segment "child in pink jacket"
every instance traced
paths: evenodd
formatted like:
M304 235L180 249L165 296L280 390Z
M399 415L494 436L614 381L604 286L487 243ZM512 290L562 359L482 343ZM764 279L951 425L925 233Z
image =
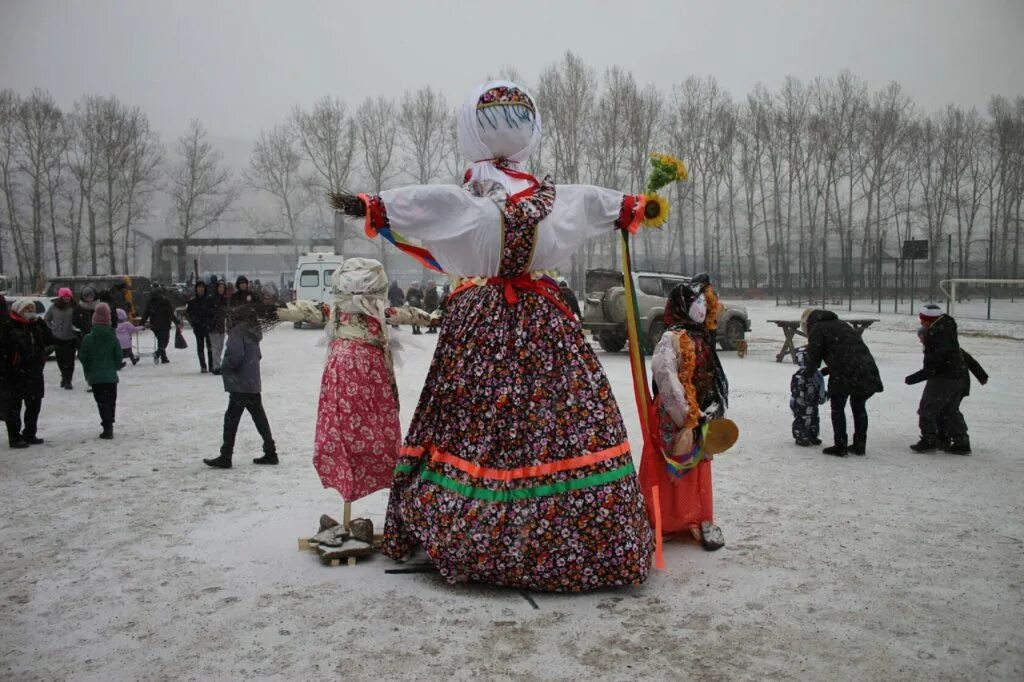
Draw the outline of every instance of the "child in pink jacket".
M139 332L144 330L145 326L137 326L128 321L126 311L122 309L117 309L118 323L116 329L116 335L122 350L122 355L125 360L130 359L133 365L138 364L139 358L133 353L133 336Z

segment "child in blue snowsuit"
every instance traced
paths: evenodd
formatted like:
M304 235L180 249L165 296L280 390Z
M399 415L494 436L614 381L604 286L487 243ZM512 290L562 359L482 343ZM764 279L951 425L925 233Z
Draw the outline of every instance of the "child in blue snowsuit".
M821 444L819 437L819 420L818 407L828 400L822 371L816 371L809 377L804 373L806 368L806 345L795 350L798 367L791 380L790 388L791 392L790 407L794 417L792 428L792 434L797 445L804 447Z

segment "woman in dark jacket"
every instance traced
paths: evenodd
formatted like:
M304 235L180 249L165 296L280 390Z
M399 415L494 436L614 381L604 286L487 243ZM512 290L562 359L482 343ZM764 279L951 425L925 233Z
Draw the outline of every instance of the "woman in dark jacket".
M172 326L180 326L180 321L176 315L173 306L160 289L155 289L151 294L141 321L143 325L148 323L156 338L157 348L154 354L154 363L160 362L166 365L169 361L166 351Z
M211 361L210 370L212 374L217 375L221 373L221 363L227 330L230 301L230 296L227 289L227 283L222 280L215 283L213 291L210 297L209 343L211 351Z
M870 351L862 339L848 323L841 321L835 313L825 310L814 310L807 316L805 332L809 340L807 345L805 374L811 377L823 361L827 366L827 371L822 371L829 376L828 388L834 437L834 445L823 450L826 454L844 456L849 452L860 455L865 454L868 423L866 401L873 395L884 390L877 366ZM848 448L845 408L850 402L854 423L853 446Z
M432 283L427 283L423 301L424 303L424 310L429 313L433 313L439 306L439 298L436 285ZM428 334L437 334L437 328L432 326L427 331Z
M14 304L3 337L4 350L1 354L5 359L4 382L7 389L8 404L5 417L10 447L15 449L43 443L42 439L37 437L37 424L45 389L43 373L47 354L46 347L52 344L52 337L48 326L36 316L34 301L24 299ZM24 405L24 422L22 422L22 405Z
M212 315L212 297L207 295L206 283L201 280L197 280L194 286L194 297L187 303L186 313L194 334L198 356L201 367L201 373L207 373L208 369L207 359L211 368L213 367L212 348L210 341L210 330Z

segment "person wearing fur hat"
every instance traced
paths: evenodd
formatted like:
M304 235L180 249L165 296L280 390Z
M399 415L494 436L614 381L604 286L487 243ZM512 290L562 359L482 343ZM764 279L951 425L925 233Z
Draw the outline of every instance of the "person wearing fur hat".
M868 425L866 402L873 395L882 391L883 386L877 366L871 353L864 341L848 323L841 321L834 312L826 310L812 310L805 318L805 332L807 336L805 376L812 377L823 361L827 366L829 379L828 388L834 444L822 450L826 455L845 456L851 452L857 455L865 455ZM854 424L853 442L849 445L845 412L847 402L851 406Z
M46 362L47 346L52 344L53 338L47 325L37 317L34 301L23 298L12 306L3 343L5 348L2 354L6 359L5 382L8 391L7 402L6 423L10 448L21 448L44 443L37 435L38 420L45 391L43 371Z
M905 384L912 385L925 381L925 387L918 407L920 440L909 447L916 452L933 452L941 448L956 454L970 454L971 450L966 423L960 410L960 404L965 394L964 381L969 392L968 362L960 346L956 322L936 304L930 303L920 308L919 317L925 330L923 336L924 353L922 369L906 377ZM972 363L980 370L980 366L971 358Z
M79 351L79 359L82 364L86 380L91 386L100 417L102 430L100 438L108 440L113 438L117 395L118 371L123 361L123 353L115 332L111 325L111 309L107 303L99 302L95 307L92 319L92 327L81 343Z
M76 325L77 307L70 288L63 287L58 290L58 296L54 303L46 312L44 316L44 322L48 325L54 340L54 351L61 376L60 387L69 390L73 388L72 383L75 367L75 355L80 333Z
M660 517L662 533L694 532L706 550L713 551L724 546L723 534L713 520L712 457L702 450L703 426L708 420L723 416L728 404L728 383L712 344L712 332L709 328L709 310L703 282L678 284L671 292L665 306L665 331L652 356L652 371L656 398L651 410L652 437L658 440L644 449L640 472L640 481L648 503L648 517L656 528ZM660 491L657 498L660 509L655 512L652 491L656 486ZM672 467L667 462L663 453L671 453Z

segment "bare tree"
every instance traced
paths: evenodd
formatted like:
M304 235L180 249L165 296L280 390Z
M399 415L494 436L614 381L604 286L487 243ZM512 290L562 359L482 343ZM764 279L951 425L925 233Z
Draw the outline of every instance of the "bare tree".
M297 133L299 145L314 170L305 179L310 192L320 198L329 193L339 193L345 190L349 179L356 147L356 132L354 123L345 104L341 100L325 97L316 103L311 111L305 112L297 107L293 110L291 124ZM332 212L334 247L337 253L343 253L344 241L343 222L340 214Z
M8 89L0 90L0 188L4 204L4 216L11 245L14 250L14 260L18 268L19 278L25 278L24 265L22 255L24 251L21 223L18 176L17 121L21 100L15 92ZM0 231L0 273L4 270L5 253L3 249L3 233Z
M126 161L122 169L119 187L125 196L124 205L122 256L123 272L128 273L135 269L129 266L128 252L133 236L134 225L149 215L150 201L160 175L160 169L164 156L164 150L156 133L152 131L147 116L136 106L129 111L126 120L128 131Z
M450 125L454 119L445 97L428 86L413 93L406 92L402 99L398 121L401 133L401 145L406 155L407 169L418 184L429 184L436 178L444 164L449 136Z
M18 110L18 124L19 168L28 178L30 203L30 230L31 276L38 287L44 275L44 246L46 238L44 195L47 178L59 163L64 152L65 141L63 126L63 115L50 94L38 89L22 102Z
M394 104L382 96L375 98L368 98L359 108L356 115L360 144L363 153L364 169L369 178L370 186L374 193L379 193L394 174L392 165L397 137L397 119ZM381 262L387 267L387 255L386 246L381 239L380 250Z
M214 149L207 139L207 132L200 122L194 119L190 123L188 132L179 138L178 151L181 160L172 170L170 180L171 215L183 244L178 250L177 269L179 278L185 279L187 275L187 250L189 240L217 223L238 197L238 189L232 182L230 170L222 167L222 153Z
M276 125L270 131L262 130L252 152L249 168L243 174L246 183L256 191L268 193L273 199L278 213L270 222L259 221L257 229L260 233L282 235L292 240L295 259L299 257L299 247L305 230L301 220L301 215L309 205L305 200L306 193L299 174L302 156L298 146L297 134L294 128L286 125Z

